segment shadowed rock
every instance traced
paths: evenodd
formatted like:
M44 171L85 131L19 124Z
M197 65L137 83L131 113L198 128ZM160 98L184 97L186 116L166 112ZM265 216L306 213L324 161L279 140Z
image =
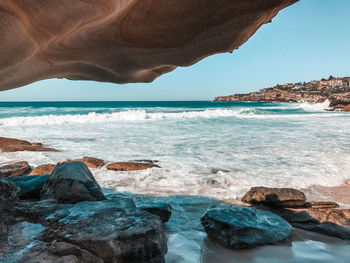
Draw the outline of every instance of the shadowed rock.
M196 0L166 1L132 0L119 1L111 0L58 0L49 0L12 0L10 1L0 1L0 33L2 46L0 52L0 90L12 89L39 80L51 78L65 78L75 80L91 80L118 83L141 82L149 82L163 74L172 71L178 66L189 66L210 55L225 52L232 52L244 43L263 25L269 22L282 9L299 0L238 0L230 1Z
M10 138L0 137L0 151L3 152L7 152L28 151L49 152L57 152L58 150L51 148L45 147L40 143L31 143L27 141ZM1 3L0 2L0 7L1 7ZM1 12L1 8L0 9L0 14Z
M226 248L237 249L251 248L262 245L270 244L274 244L289 237L292 231L292 227L282 218L270 212L257 210L255 208L238 206L222 205L218 205L208 210L206 214L202 217L201 222L210 239L218 242Z
M126 162L114 162L116 163L111 163L106 166L106 167L108 170L119 171L129 171L144 170L152 168L159 168L161 167L157 165L152 163L148 163Z
M43 165L37 166L29 175L29 176L42 175L51 174L54 169L56 165L52 164L45 164Z
M299 207L304 206L306 202L306 198L303 192L295 189L289 188L277 188L257 187L253 187L243 196L242 201L247 203L256 204L263 204L271 206L294 207Z
M26 175L31 169L31 168L28 163L29 162L24 161L21 162L9 163L0 167L0 176L7 177L16 177Z
M20 190L17 194L17 195L20 199L29 200L40 200L40 194L43 187L45 183L49 176L48 174L44 175L29 176L19 177L12 177L7 180L9 180L17 185L20 189Z
M170 219L172 211L172 207L169 203L161 202L153 202L151 203L146 203L139 206L138 205L138 209L144 210L151 213L156 215L160 217L161 221L164 223L168 221Z
M83 201L99 201L105 199L101 188L98 184L93 176L90 171L84 163L80 162L66 162L57 164L54 170L45 183L41 192L41 197L45 199L53 199L60 203L75 203Z

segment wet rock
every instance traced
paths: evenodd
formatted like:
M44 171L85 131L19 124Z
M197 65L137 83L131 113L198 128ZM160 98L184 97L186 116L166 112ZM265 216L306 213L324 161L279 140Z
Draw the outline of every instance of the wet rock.
M331 236L336 237L347 240L350 240L350 209L312 209L284 209L270 210L273 212L281 216L293 226L307 230L312 231Z
M346 92L348 93L340 93L331 95L328 99L329 99L330 103L330 107L334 107L338 105L343 105L344 107L348 105L350 105L350 92Z
M40 143L31 143L27 141L23 140L14 139L12 138L0 137L0 151L3 152L9 152L26 151L30 151L51 152L57 152L58 150L51 148L45 147Z
M247 203L256 204L264 204L270 206L294 207L300 207L304 206L306 202L306 198L303 192L295 189L289 188L277 188L257 187L253 187L243 196L242 201Z
M40 175L51 174L55 167L55 165L53 164L45 164L43 165L37 166L29 175L29 176Z
M11 182L9 182L1 178L0 179L0 252L2 249L3 244L2 240L5 236L7 232L8 228L9 225L14 222L14 218L12 214L14 208L16 203L18 200L18 198L16 194L19 190L17 186Z
M82 202L75 205L68 210L68 214L57 222L43 233L42 240L48 243L56 241L72 244L76 246L63 245L58 249L51 248L62 255L71 253L78 250L78 248L85 250L106 262L136 263L149 262L164 262L164 256L167 251L166 239L163 224L158 217L147 212L136 209L132 199L117 196L113 199L100 202Z
M160 217L161 221L164 223L168 221L169 221L172 211L172 207L169 203L161 202L153 202L151 203L146 203L139 206L138 205L138 209L144 210Z
M40 200L40 193L42 189L42 188L49 176L48 174L44 175L29 176L21 177L12 177L7 180L9 180L17 185L20 189L20 190L17 194L18 197L23 200Z
M201 220L201 222L208 236L211 240L219 242L222 245L227 248L238 249L250 248L262 245L270 244L274 244L289 237L292 231L290 224L280 217L268 211L261 211L254 208L248 207L224 205L218 205L208 210Z
M8 163L0 167L0 176L7 177L12 177L23 176L28 173L31 169L31 168L28 163L29 162L23 161L20 162Z
M104 200L105 198L101 188L98 184L90 171L84 163L80 162L68 162L64 163L57 164L57 165L52 173L47 180L42 189L41 194L42 199L53 199L60 203L75 203L83 201L97 201Z
M152 168L159 168L161 167L157 165L152 163L144 163L138 162L140 163L132 162L114 162L116 163L111 163L106 166L106 167L108 170L119 171L129 171L144 170Z
M346 112L350 112L350 105L348 105L344 107L343 106L342 111Z
M103 166L104 164L104 160L98 158L92 157L84 157L80 160L84 163L90 168L98 168Z

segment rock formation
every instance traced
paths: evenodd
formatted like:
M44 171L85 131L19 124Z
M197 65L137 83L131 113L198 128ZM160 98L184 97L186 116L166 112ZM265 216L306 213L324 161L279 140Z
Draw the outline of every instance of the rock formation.
M202 217L201 222L210 239L217 241L224 246L228 248L237 249L252 248L261 245L274 244L289 237L292 231L292 227L284 220L280 217L268 211L260 211L253 208L247 207L223 205L219 205L208 210L206 214Z
M49 152L57 152L58 150L52 148L44 147L43 144L35 142L33 143L28 142L28 141L10 138L2 137L0 137L0 152L7 152L28 151ZM0 12L1 14L1 10L0 8ZM1 22L1 18L0 16L0 20ZM1 56L0 59L1 61Z
M178 66L189 66L209 55L225 52L232 52L249 39L263 24L267 23L282 9L299 0L229 0L224 2L208 0L173 1L131 0L46 0L0 0L0 34L1 38L0 63L0 90L12 89L39 80L51 78L66 78L74 80L93 80L117 83L140 82L148 82L165 73L172 71Z
M158 165L150 163L146 163L128 162L114 162L116 163L111 163L106 166L106 167L108 170L119 171L129 171L144 170L152 168L161 168Z

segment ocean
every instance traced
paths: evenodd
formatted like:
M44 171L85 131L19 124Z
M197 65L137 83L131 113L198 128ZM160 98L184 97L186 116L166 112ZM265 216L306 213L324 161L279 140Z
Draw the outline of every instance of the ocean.
M80 158L84 156L98 157L110 162L145 159L150 160L157 160L161 168L126 173L109 171L105 168L91 170L101 186L121 192L164 196L173 195L187 195L211 197L221 200L237 200L252 186L311 188L315 186L338 186L350 177L350 113L324 111L328 106L328 102L321 104L293 103L288 104L241 102L224 103L205 101L187 101L185 102L0 102L0 136L9 137L41 142L62 151L58 153L22 152L0 154L0 163L10 161L27 161L33 166L49 163L55 163L63 158Z

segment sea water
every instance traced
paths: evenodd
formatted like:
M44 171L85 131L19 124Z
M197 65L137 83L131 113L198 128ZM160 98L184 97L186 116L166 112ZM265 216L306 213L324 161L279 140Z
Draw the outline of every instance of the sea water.
M321 104L293 103L266 103L240 102L224 103L204 101L196 102L183 102L5 102L0 103L0 136L16 138L40 142L63 151L56 153L27 152L5 153L0 154L0 163L10 161L27 161L33 166L49 163L55 163L63 158L80 158L84 156L91 156L101 158L109 162L138 160L140 159L157 160L160 167L144 171L124 172L109 171L105 168L91 170L102 186L116 191L165 196L172 195L187 195L204 196L224 200L233 200L239 198L252 186L309 188L315 185L326 186L335 186L341 184L350 177L350 113L326 111L329 102Z

